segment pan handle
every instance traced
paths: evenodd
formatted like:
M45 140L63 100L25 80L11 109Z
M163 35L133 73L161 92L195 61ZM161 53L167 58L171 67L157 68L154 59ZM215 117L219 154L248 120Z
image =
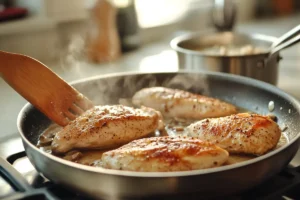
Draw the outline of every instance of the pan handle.
M11 166L7 161L0 157L0 173L3 178L9 183L14 190L20 192L24 192L28 191L32 189L28 182L20 175L18 171Z
M36 194L40 192L42 194L48 199L46 200L58 200L58 198L56 197L50 192L46 189L39 190L35 191L35 189L31 187L29 183L27 181L15 168L11 166L11 164L4 159L0 157L0 177L4 178L7 183L17 192L20 192L6 198L8 200L15 200L20 199L21 196L25 196L29 194Z

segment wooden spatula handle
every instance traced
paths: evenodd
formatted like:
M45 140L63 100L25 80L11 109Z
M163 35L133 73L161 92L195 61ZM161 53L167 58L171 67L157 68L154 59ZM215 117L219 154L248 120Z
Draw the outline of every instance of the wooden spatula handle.
M23 55L8 53L0 51L0 74L5 81L14 89L32 104L44 113L46 113L48 117L56 122L61 125L64 125L68 122L64 121L65 118L60 110L66 105L62 105L65 101L57 102L51 102L51 99L54 99L52 95L62 94L60 93L56 93L52 90L48 90L48 88L53 88L55 84L60 82L64 82L61 78L40 62L27 56ZM58 96L56 99L68 98L77 92L71 87L67 84L57 84L56 89L59 91L64 91L62 96ZM57 119L58 113L61 114L61 118ZM49 100L47 103L47 98ZM39 97L43 96L43 98Z
M10 53L8 54L4 52L0 51L0 73L3 79L12 87L21 94L27 98L33 99L31 100L37 101L36 97L30 95L33 93L47 93L47 88L53 84L53 77L56 77L58 82L63 80L53 72L47 68L47 66L36 60L33 60L37 63L31 62L27 62L28 60L25 55L12 56ZM47 76L51 76L52 83L48 81ZM40 74L37 76L32 77L33 74ZM40 70L42 66L44 69ZM25 87L28 90L24 90ZM45 89L42 92L41 89ZM47 94L50 95L52 94Z

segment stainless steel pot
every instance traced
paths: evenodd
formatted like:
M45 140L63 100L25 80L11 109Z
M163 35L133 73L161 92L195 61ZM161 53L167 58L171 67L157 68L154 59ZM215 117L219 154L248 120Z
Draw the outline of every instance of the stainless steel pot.
M200 32L179 36L171 41L171 47L177 51L179 67L180 69L197 70L206 70L218 72L222 72L245 76L253 78L276 85L278 80L278 64L281 58L278 52L273 55L266 64L263 62L268 55L268 50L264 53L252 55L231 56L207 54L193 49L209 46L220 45L244 45L248 44L261 47L269 50L271 46L276 40L277 38L269 36L257 34L249 35L241 33L227 32Z
M171 42L171 47L177 52L179 67L180 69L197 70L205 70L228 73L245 76L256 79L276 85L278 80L278 68L281 58L279 51L292 45L297 43L300 39L300 24L279 38L258 34L248 34L236 32L220 32L210 31L188 34L174 38ZM214 45L223 46L243 46L247 45L253 48L259 48L263 50L260 52L247 53L233 54L223 54L219 52L212 53L212 52L203 51L204 48L216 46Z

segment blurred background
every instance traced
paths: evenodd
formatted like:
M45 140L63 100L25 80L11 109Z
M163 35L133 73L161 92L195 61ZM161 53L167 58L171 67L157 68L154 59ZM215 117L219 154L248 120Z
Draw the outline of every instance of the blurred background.
M218 11L223 1L211 0L83 0L0 0L0 50L25 54L33 57L39 60L68 81L104 74L127 71L178 71L178 65L175 52L171 49L170 44L171 39L184 33L212 29L216 28L212 19L213 14ZM236 13L233 29L248 33L260 33L277 37L300 23L300 0L238 0L234 1ZM0 78L0 125L4 134L0 134L0 138L10 138L17 134L16 121L18 113L26 101L12 89ZM279 81L278 86L300 99L299 85L300 69L300 57L299 45L283 52L284 60L281 64Z
M44 62L55 61L64 57L66 52L75 45L79 48L84 48L81 46L87 34L95 29L105 29L106 20L109 20L109 12L115 11L107 11L106 16L96 15L103 12L106 8L96 5L104 2L93 0L66 0L62 1L56 0L1 0L0 3L0 49L8 51L22 53L36 58ZM211 20L211 14L213 6L218 1L208 0L108 0L115 6L116 12L116 25L117 31L121 38L123 46L134 49L136 47L171 36L178 31L194 31L213 27ZM249 21L279 17L281 18L297 14L300 9L300 2L296 0L241 0L234 1L237 7L237 14L236 23L239 24ZM114 29L108 26L107 29Z

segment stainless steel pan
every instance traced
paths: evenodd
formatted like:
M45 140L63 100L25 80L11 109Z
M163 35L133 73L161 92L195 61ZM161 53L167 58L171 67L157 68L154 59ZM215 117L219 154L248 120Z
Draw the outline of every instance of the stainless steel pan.
M87 79L73 83L78 90L98 104L116 104L120 98L130 98L138 90L144 87L162 85L167 87L178 88L222 99L244 108L263 114L269 114L268 105L270 101L274 101L276 107L272 113L276 115L280 126L285 124L288 128L285 132L290 140L288 144L265 155L238 164L211 169L179 172L148 173L111 170L86 166L67 161L41 151L35 146L39 135L50 124L50 120L28 103L20 113L18 119L18 126L23 142L28 157L37 170L53 182L64 185L72 189L97 198L153 197L159 195L175 195L199 192L199 199L204 198L229 195L247 190L276 174L291 161L299 147L300 117L300 104L292 97L272 85L248 78L228 74L208 72L177 72L179 73L124 74L104 76Z

